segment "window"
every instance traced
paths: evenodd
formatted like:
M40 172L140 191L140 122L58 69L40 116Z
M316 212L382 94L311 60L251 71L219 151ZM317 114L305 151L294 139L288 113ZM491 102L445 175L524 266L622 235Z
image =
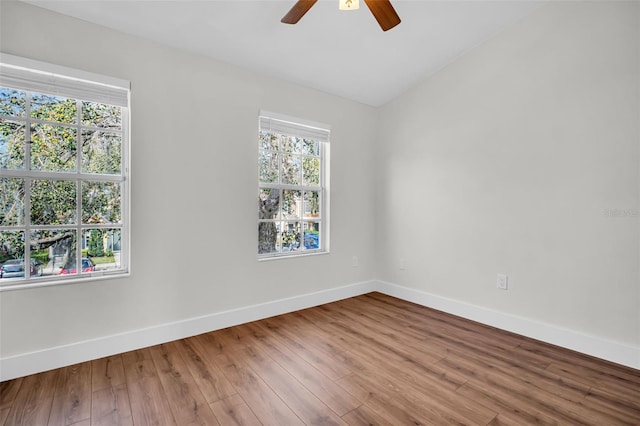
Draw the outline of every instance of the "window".
M110 276L128 273L128 187L129 91L127 82L3 54L0 59L0 289L57 283L63 280Z
M292 119L271 113L261 113L259 121L258 154L258 258L328 252L328 169L329 133L328 126Z

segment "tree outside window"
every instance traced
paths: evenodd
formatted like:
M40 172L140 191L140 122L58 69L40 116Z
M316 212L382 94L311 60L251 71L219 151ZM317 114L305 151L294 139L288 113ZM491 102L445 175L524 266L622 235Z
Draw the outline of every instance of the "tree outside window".
M285 131L273 124L273 119L269 119L269 128L265 126L262 118L258 141L258 256L263 257L318 252L324 251L326 246L323 238L326 221L323 212L323 197L327 196L323 184L325 180L324 171L324 143L306 135L304 126L300 125L300 134L296 134L296 126L289 122Z
M128 108L80 98L29 90L29 80L17 80L20 87L0 86L0 287L41 280L55 281L55 277L92 276L98 271L105 273L123 271L121 259L125 225L123 210L125 199L125 150L127 134Z

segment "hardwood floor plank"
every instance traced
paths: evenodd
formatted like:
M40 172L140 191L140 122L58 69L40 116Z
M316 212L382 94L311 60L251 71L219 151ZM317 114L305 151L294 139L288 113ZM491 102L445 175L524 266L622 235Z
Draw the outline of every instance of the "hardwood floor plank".
M167 398L171 410L178 425L217 425L218 423L208 403L191 375L178 350L179 342L171 342L149 348L152 360L157 369L159 378Z
M262 424L275 426L284 425L290 425L292 426L305 424L299 418L257 374L247 366L229 354L225 353L221 353L215 356L216 364L221 368L228 380L232 383L236 390L251 408L253 412Z
M513 357L513 353L526 338L515 335L464 319L408 303L405 310L394 307L398 301L392 301L391 305L394 313L394 317L398 316L402 319L388 321L416 332L425 341L432 345L446 348L445 354L454 349L461 351L472 352L477 355L484 355L493 359L497 358L516 367L523 367L533 371L547 368L550 364L549 360L522 353L517 357Z
M364 356L376 355L378 359L386 360L402 366L415 377L428 377L438 381L441 386L454 390L468 380L452 370L437 364L439 357L425 356L423 352L407 349L401 343L397 344L383 338L379 341L367 329L366 325L353 324L350 318L345 317L344 321L323 325L337 334L343 334L354 340L352 352L363 352Z
M248 348L237 351L234 356L253 370L266 382L287 405L307 425L346 425L341 419L311 392L278 364L257 348Z
M365 404L360 405L362 406L357 407L344 415L342 418L348 425L353 426L395 426L395 425L377 414Z
M520 346L520 350L535 354L549 360L548 369L564 376L579 377L584 383L597 388L605 389L614 388L622 390L628 389L632 391L637 390L640 386L640 371L627 367L615 364L569 350L533 340L526 340Z
M437 380L424 375L408 373L404 365L398 365L392 362L384 368L380 368L381 360L374 355L363 353L357 353L354 349L352 353L354 362L361 366L360 376L370 377L374 374L378 375L378 380L383 382L387 388L394 388L401 397L413 405L429 409L428 416L432 418L436 417L451 422L486 424L498 413L469 399L460 399L458 394L453 390L446 388ZM426 418L421 417L426 422Z
M123 360L127 384L131 405L132 417L136 426L153 426L177 425L168 402L156 369L148 349L142 349L123 354Z
M388 312L384 312L383 308L379 308L368 306L364 309L358 307L357 300L347 304L345 300L344 302L336 305L341 313L345 316L344 320L348 321L349 318L362 324L368 329L377 331L385 337L387 341L400 347L409 347L420 352L426 357L432 358L434 361L441 359L447 355L447 347L431 340L429 345L425 345L425 336L421 333L409 327L410 325L415 324L415 320L399 321L398 318ZM371 326L375 323L375 327Z
M277 317L273 319L282 319L284 324L295 333L307 335L314 338L316 343L324 347L324 351L328 353L340 353L348 351L351 347L350 342L345 340L342 336L337 336L324 329L322 325L308 319L305 314L313 309L309 309L290 313L282 317Z
M49 371L29 376L23 378L22 383L12 403L9 412L5 421L5 425L46 425L48 421L58 378L59 370Z
M333 411L340 416L348 412L361 405L361 401L345 391L333 381L325 375L285 346L278 344L277 340L270 336L267 328L263 328L258 324L252 323L245 326L252 331L257 346L267 354L284 369L301 383Z
M337 380L335 383L347 392L355 397L363 403L366 403L372 396L372 390L364 388L360 386L359 381L356 377L356 373L352 373Z
M9 415L10 409L12 407L8 406L4 408L1 408L0 411L0 425L5 425L5 422Z
M234 388L226 378L223 373L215 364L211 363L205 355L205 350L201 347L198 339L192 338L190 339L184 339L176 342L176 347L183 359L186 365L208 403L210 403L233 396L236 392Z
M495 389L491 386L482 385L478 385L474 383L467 383L456 391L461 397L471 399L500 414L489 424L508 424L527 425L531 424L542 425L557 425L558 421L554 417L543 412L527 401L523 401L514 397L507 392L503 392Z
M342 326L346 324L350 333L360 341L369 344L374 340L377 346L383 346L401 356L407 356L409 353L412 357L417 355L427 363L434 363L446 356L441 350L432 351L432 346L425 345L423 341L416 340L407 334L408 326L401 330L395 329L383 323L376 324L375 328L371 327L373 320L366 312L355 310L351 310L351 306L344 307L344 304L338 305L340 310L333 313L332 317L341 316L340 323L334 322L334 325Z
M10 408L17 395L20 388L22 384L24 378L17 378L17 379L5 381L0 383L0 409Z
M367 371L363 373L356 373L346 378L341 379L340 383L350 392L354 394L367 395L365 404L379 416L394 425L438 425L461 424L459 419L455 419L433 406L428 399L418 401L412 398L412 395L406 393L392 381Z
M606 412L613 416L617 416L633 424L634 421L640 424L640 399L637 394L629 393L618 393L614 394L604 390L592 388L587 395L585 404L589 406L593 406L598 408L598 410Z
M566 362L554 362L550 364L547 370L564 377L579 377L582 382L596 388L605 389L615 389L616 392L624 393L628 391L632 392L640 388L640 383L637 382L635 375L629 373L623 370L609 369L605 367L598 369L597 367L578 363L574 364Z
M261 426L262 424L239 394L236 394L217 401L211 404L212 409L220 424L224 426Z
M92 361L91 363L92 371L92 390L95 391L106 388L114 388L125 383L126 383L122 358L119 354L114 356L107 357Z
M471 380L476 379L484 374L483 372L490 372L496 374L500 374L505 380L516 380L525 383L529 386L539 389L544 389L544 392L561 398L580 400L584 398L589 390L589 387L578 381L559 376L546 370L530 370L525 368L517 367L512 363L508 364L499 359L488 357L483 354L471 357L464 353L453 349L446 359L438 363L446 365L453 369L459 369L455 362L460 362L459 366L463 369L468 368L467 372L472 371L477 372L472 376L467 377Z
M243 333L241 328L237 327L230 327L213 332L219 347L224 351L231 352L242 349L250 345L250 337Z
M465 331L474 334L480 333L486 340L488 345L495 347L510 348L517 346L522 342L528 340L525 337L501 330L460 317L440 311L374 292L360 296L367 307L371 304L373 306L380 306L386 309L391 316L390 320L397 317L403 318L414 324L422 324L427 323L431 326L439 328L443 326L453 332L461 332Z
M48 398L43 398L35 400L19 401L21 402L16 401L11 409L5 422L5 426L34 426L47 425L49 418L53 401L53 397Z
M351 372L345 365L337 352L329 353L322 348L317 347L313 339L303 335L297 335L284 326L279 326L275 319L271 318L262 321L262 325L264 326L276 336L280 343L288 348L331 379L335 380L343 376L350 374Z
M91 426L133 426L133 419L131 411L128 390L126 384L123 383L112 387L103 387L92 392L91 419Z
M56 426L67 426L90 418L91 414L91 362L87 362L62 368L59 374L49 419L49 425Z
M539 387L534 383L523 381L517 374L502 370L494 364L486 365L464 356L452 354L441 362L453 365L457 365L460 371L466 371L469 375L470 381L480 386L489 387L502 393L512 405L523 406L533 406L538 412L546 414L552 418L558 419L569 424L579 424L581 419L588 418L599 424L621 424L622 419L618 417L586 405L584 398L573 399L559 394L550 394L545 387Z

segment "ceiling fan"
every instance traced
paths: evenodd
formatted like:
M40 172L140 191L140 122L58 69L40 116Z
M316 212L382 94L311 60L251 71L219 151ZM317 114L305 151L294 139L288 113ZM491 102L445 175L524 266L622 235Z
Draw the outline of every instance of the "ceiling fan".
M380 25L383 31L389 30L399 24L401 20L389 0L363 0ZM298 0L285 16L281 19L281 23L296 24L318 0ZM347 10L353 6L353 10L357 8L358 0L340 0L341 8Z

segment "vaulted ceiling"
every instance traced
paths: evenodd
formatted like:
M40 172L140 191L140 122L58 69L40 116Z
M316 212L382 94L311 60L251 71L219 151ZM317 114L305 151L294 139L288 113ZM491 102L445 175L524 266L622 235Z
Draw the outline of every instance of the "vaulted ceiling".
M430 0L391 0L403 23L384 33L362 1L359 11L338 11L338 0L321 0L295 25L282 24L280 20L294 4L295 0L170 0L22 0L32 4L164 44L203 55L373 106L380 106L505 28L512 25L540 5L540 1Z

